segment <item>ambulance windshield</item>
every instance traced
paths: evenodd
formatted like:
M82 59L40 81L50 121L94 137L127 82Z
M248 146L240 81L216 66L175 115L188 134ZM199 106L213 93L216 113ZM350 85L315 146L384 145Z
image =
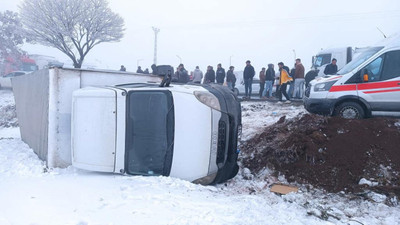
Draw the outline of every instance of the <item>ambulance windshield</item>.
M355 58L350 62L343 67L343 68L336 73L339 75L343 75L348 73L352 71L365 61L382 49L384 48L382 47L373 47L365 51Z

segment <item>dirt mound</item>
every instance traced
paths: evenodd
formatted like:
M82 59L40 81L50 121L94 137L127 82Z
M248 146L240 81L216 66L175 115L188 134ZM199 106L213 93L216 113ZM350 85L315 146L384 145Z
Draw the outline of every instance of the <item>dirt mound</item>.
M273 125L267 128L260 134L245 143L242 147L244 155L242 162L244 166L250 169L253 173L257 173L266 167L274 168L280 173L284 174L289 182L296 181L300 183L305 183L320 187L331 192L346 191L357 192L367 187L380 192L393 193L400 197L400 124L398 119L375 118L360 120L347 120L308 114L288 121L283 118ZM362 177L367 185L358 185Z

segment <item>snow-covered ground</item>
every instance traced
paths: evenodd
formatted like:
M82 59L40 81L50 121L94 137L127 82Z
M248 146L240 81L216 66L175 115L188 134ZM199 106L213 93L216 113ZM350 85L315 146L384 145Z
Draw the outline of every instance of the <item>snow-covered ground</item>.
M254 136L267 127L275 123L283 116L289 119L307 112L301 104L297 103L288 104L279 102L242 102L242 124L243 128L242 135L242 141L246 141Z
M18 134L18 128L0 128L0 225L17 224L47 224L51 225L64 224L78 225L95 224L220 224L361 224L400 224L400 206L390 207L382 203L387 197L371 193L371 200L350 199L344 194L328 194L321 191L308 191L302 188L299 193L279 196L269 191L269 185L277 180L284 181L283 177L274 178L267 169L263 175L253 179L246 169L242 169L238 176L225 184L214 186L201 186L174 178L164 177L123 176L110 174L87 172L70 167L65 169L46 169L45 165L20 138ZM274 123L282 116L292 117L305 112L301 106L281 105L273 103L258 102L254 103L243 103L243 135L247 139L264 126ZM0 91L0 107L12 109L12 92Z

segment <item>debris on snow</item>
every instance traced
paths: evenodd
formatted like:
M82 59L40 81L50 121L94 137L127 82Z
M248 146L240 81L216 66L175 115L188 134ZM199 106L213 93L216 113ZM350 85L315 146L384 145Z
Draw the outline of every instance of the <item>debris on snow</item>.
M359 181L359 185L367 185L371 187L376 186L380 183L376 182L370 181L364 178L363 178Z
M296 187L284 184L273 184L271 187L270 191L276 193L285 195L286 194L293 192L298 192L298 188Z

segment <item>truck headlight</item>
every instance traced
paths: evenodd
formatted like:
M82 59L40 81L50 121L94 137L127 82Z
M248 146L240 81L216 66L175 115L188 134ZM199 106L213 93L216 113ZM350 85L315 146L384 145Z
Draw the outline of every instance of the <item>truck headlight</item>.
M197 99L202 103L216 110L221 111L221 109L219 101L216 96L208 92L196 91L195 90L194 94Z
M336 80L327 82L321 83L319 83L314 86L314 90L315 92L324 91L329 91L330 89L333 85L334 84L338 81Z

